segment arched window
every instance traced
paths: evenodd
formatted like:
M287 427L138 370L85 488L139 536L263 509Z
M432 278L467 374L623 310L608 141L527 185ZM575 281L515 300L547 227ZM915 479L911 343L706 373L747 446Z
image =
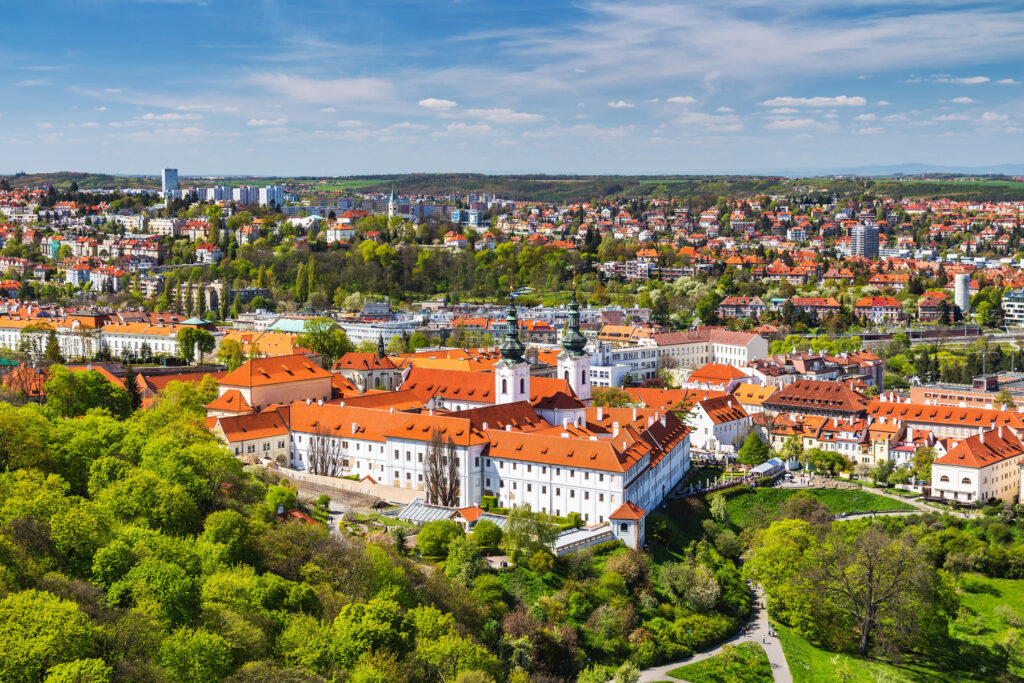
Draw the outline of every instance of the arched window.
M944 475L940 477L940 482L944 483L948 483L949 481L949 477L945 475Z
M521 394L526 392L525 391L525 381L524 379L520 379L520 388L519 390Z
M965 485L970 485L971 483L971 479L966 477L962 479L961 483Z
M565 370L564 375L564 379L568 382L570 378L569 373L570 375L569 370Z
M620 531L623 532L627 532L628 530L628 523L624 522L620 524Z
M587 381L587 375L585 370L582 374L582 382L585 384Z
M503 394L506 394L508 390L507 387L507 379L502 378L502 388L501 390Z

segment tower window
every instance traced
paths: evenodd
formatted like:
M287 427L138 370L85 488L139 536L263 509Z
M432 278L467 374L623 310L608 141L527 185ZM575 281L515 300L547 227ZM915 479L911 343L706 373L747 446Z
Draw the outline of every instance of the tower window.
M506 394L508 390L507 385L507 379L502 379L502 394Z

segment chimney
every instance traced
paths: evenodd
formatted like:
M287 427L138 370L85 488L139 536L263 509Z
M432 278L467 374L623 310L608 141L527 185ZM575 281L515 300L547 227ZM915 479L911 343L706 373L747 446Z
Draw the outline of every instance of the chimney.
M352 433L355 434L358 432L360 426L358 422L353 422L352 425Z
M666 420L666 416L663 414L660 418L660 422L662 426L663 427L667 427Z
M505 427L505 431L507 432L511 432L512 430L512 425L510 424L506 424Z
M603 419L603 407L597 407L597 421L602 421Z
M597 441L598 439L599 438L595 435L591 435L589 438L590 441Z
M563 429L567 429L569 422L570 418L567 416L563 416L562 423L562 427Z
M322 406L324 402L323 398L319 398L317 401L318 406Z
M312 400L311 398L307 398L306 400L306 404L307 406L311 405Z
M563 438L569 438L570 436L567 432L563 432L559 435Z
M655 415L650 415L652 416L648 416L648 427L652 426L655 420Z
M914 441L913 440L913 428L909 426L907 428L907 440L910 442Z
M613 437L617 436L619 434L620 428L619 422L615 421L617 422L613 422L612 426L613 432Z
M488 428L488 424L487 422L483 422L482 424L482 428L483 430L487 430Z
M636 421L637 417L637 410L634 406L632 413L632 421Z
M998 437L999 439L1003 439L1003 428L1001 425L998 429Z

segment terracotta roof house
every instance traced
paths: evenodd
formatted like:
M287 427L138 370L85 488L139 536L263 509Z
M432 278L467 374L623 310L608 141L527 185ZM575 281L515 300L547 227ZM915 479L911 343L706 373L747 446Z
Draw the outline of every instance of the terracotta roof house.
M968 438L935 460L932 465L932 497L964 504L987 503L991 498L1011 502L1019 497L1021 477L1020 470L1024 455L1024 446L1011 428L1001 427L990 431L984 431Z
M845 418L852 417L863 417L867 411L868 401L861 395L842 383L801 379L778 391L763 402L764 408L771 416L787 413L802 415Z

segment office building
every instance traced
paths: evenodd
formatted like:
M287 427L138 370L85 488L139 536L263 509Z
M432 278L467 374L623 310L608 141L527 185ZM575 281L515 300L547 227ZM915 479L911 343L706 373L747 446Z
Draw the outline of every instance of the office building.
M177 169L165 168L162 171L162 184L161 188L164 195L165 195L169 192L179 191L178 173Z
M877 225L865 225L861 224L854 227L851 231L851 254L854 255L872 259L877 257L879 252L879 231Z

